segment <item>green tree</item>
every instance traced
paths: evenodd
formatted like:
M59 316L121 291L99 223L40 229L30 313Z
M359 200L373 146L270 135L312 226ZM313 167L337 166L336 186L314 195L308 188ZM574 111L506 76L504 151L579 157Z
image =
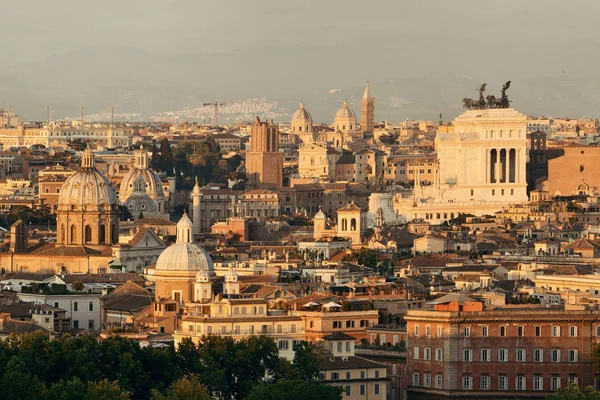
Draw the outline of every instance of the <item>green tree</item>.
M329 386L319 382L314 381L296 380L290 380L282 379L274 383L270 384L262 383L255 386L246 398L248 400L335 400L342 399L342 388L335 386Z
M211 397L206 387L202 385L195 375L185 376L177 380L167 389L165 394L160 393L158 390L153 390L152 395L152 400L211 400Z
M600 400L600 392L595 390L591 385L582 389L577 385L573 383L569 384L569 385L560 387L555 393L546 397L547 400Z
M117 381L110 382L107 378L103 380L98 382L89 382L87 387L87 391L84 397L83 396L84 400L125 400L130 399L130 395L128 391L121 387Z
M68 381L62 380L58 382L51 385L48 391L46 396L46 400L81 400L83 395L87 392L87 387L78 377L74 377L74 378Z
M177 355L176 355L178 366L184 373L188 374L195 373L199 371L198 357L198 352L196 346L190 338L185 338L179 343L178 348Z
M100 354L98 358L98 362L102 367L103 377L107 378L111 381L118 381L122 387L129 389L135 398L147 398L152 388L149 380L148 373L141 361L141 349L135 341L117 336L111 336L104 340L100 344Z
M84 284L82 281L78 280L78 281L73 282L72 286L75 291L80 292L83 290L84 290L85 285Z
M320 355L316 346L312 345L305 341L302 341L294 347L294 358L293 365L298 372L298 379L309 380L315 380L319 375L320 370L319 363Z
M278 351L274 341L266 336L253 336L237 341L228 336L218 336L211 335L203 337L197 346L198 374L211 393L216 397L227 399L242 399L246 397L254 385L264 381L265 377L275 375L279 369L281 362L278 356Z
M133 218L133 216L127 207L123 205L119 205L120 213L120 219L121 221L125 221L129 220Z
M175 167L175 161L173 151L169 142L165 137L160 144L160 170L166 172L167 176L173 176L173 172Z
M40 399L44 397L46 392L44 384L38 377L28 371L24 363L17 358L14 358L8 363L6 371L0 380L0 391L2 399L12 400Z

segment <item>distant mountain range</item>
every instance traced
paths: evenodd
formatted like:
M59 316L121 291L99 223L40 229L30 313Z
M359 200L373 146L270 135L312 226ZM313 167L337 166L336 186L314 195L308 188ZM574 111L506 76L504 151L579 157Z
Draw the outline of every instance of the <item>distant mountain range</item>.
M115 46L103 46L44 59L38 62L4 67L0 73L0 105L15 108L23 121L45 119L45 106L50 103L53 120L69 117L79 118L80 106L84 104L87 118L108 119L111 105L115 105L117 115L127 119L146 120L156 119L201 121L213 116L213 108L201 104L217 101L228 103L222 107L221 122L231 122L241 119L251 120L254 115L288 122L302 98L315 123L330 122L345 98L360 118L360 99L371 70L371 90L376 100L376 119L394 121L409 119L438 120L441 112L444 120L451 120L462 111L462 97L477 97L477 87L486 79L483 71L477 76L460 76L450 73L425 73L411 76L399 65L374 65L375 61L361 58L349 63L319 62L323 58L344 60L345 54L328 53L326 48L292 49L268 48L241 50L232 53L207 55L150 53L134 48ZM593 117L598 115L600 100L600 81L596 78L570 75L564 72L555 75L523 78L508 75L504 80L513 80L508 94L516 109L530 115L545 116ZM499 95L503 80L488 81L487 94Z

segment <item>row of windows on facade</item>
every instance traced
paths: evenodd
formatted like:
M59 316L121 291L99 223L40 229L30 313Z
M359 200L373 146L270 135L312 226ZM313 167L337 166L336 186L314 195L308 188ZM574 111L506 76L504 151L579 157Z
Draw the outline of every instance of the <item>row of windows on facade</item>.
M514 390L528 390L527 380L526 376L519 375L515 377ZM479 382L479 390L492 390L492 377L485 375L480 377ZM466 375L461 378L461 386L462 390L474 390L473 384L474 380L473 376ZM509 377L505 375L498 376L496 390L509 390ZM533 385L533 390L539 391L544 390L544 376L533 376L531 382ZM553 376L549 378L550 385L549 389L554 391L561 387L561 376ZM432 378L431 374L423 374L422 387L432 387ZM443 375L436 375L434 384L437 389L443 389ZM421 386L420 377L419 373L412 374L412 386ZM569 375L568 379L568 383L578 384L578 377L575 375Z
M406 174L406 170L398 170L398 171L394 173L400 175L404 175ZM425 170L424 169L420 169L419 172L420 174L424 174L425 172ZM408 175L411 175L415 172L412 170L408 170ZM429 169L427 171L428 174L431 174L433 170ZM391 175L393 170L389 169L388 170L388 174L390 174Z
M344 326L343 321L333 321L333 329L344 329ZM353 320L346 320L345 323L345 328L355 328L355 321ZM369 320L360 320L359 324L361 328L362 327L369 327ZM314 321L310 321L308 326L313 329L315 325Z
M492 130L490 131L486 130L486 138L495 138L497 132L499 135L498 138L503 138L503 134L506 139L506 133L508 133L508 138L513 138L513 135L516 139L521 137L521 130L510 130L506 132L502 130L498 132Z
M267 216L276 217L276 210L272 209L271 210L267 209L252 209L248 210L248 216L252 217L257 216L255 217ZM221 218L221 210L210 210L210 218ZM231 213L228 209L223 212L223 217L230 217ZM205 217L204 209L201 212L201 217Z
M386 340L387 338L386 334L380 334L378 339L377 335L378 336L377 334L371 334L371 343L377 344L384 345L388 343ZM397 345L399 343L400 339L398 335L392 335L392 340L391 344L393 345Z
M73 311L75 312L79 311L79 304L76 300L74 303L73 301ZM94 310L94 304L91 300L88 305L88 310L91 312L95 311ZM55 306L56 308L60 308L58 302L55 302Z
M455 214L453 213L443 213L443 218L445 219L449 218L448 217L449 214L451 219L455 217ZM433 219L434 214L432 213L425 213L425 219L427 220L432 219L433 221L434 217ZM437 213L436 215L436 219L440 219L442 215L442 213Z
M500 195L503 196L505 195L505 189L500 189ZM495 196L496 194L496 190L494 189L491 190L492 196ZM510 189L510 195L514 195L514 189ZM474 196L474 190L471 190L471 196Z
M95 329L95 325L94 320L88 320L88 329L92 330ZM73 327L74 329L78 329L80 328L79 324L79 320L73 320Z
M344 396L352 396L352 388L350 385L346 385L344 389ZM377 383L373 385L373 394L375 395L379 395L380 393L380 384ZM366 394L366 388L364 384L359 385L359 395L361 396L365 396Z
M550 332L552 337L561 337L561 326L550 326ZM578 337L578 326L568 326L568 337ZM526 326L516 326L516 336L522 337L526 335ZM462 336L467 337L472 337L472 327L468 326L464 326L462 329ZM480 336L485 337L490 336L490 331L489 326L481 326ZM541 326L535 326L534 329L535 336L542 336L546 330ZM499 326L498 335L502 337L507 336L507 330L508 326ZM415 325L413 329L413 336L419 336L420 332L420 325ZM437 326L437 337L443 337L443 326ZM425 336L431 336L431 326L427 325L425 328ZM600 336L600 325L596 327L596 336ZM532 328L530 326L528 330Z
M522 348L517 348L515 352L515 362L527 362L527 350ZM489 349L480 349L480 356L478 362L492 362L492 351ZM509 362L509 350L505 348L500 348L497 353L497 362ZM533 349L533 357L531 361L536 362L544 362L544 349ZM550 362L562 362L561 349L552 349L550 352ZM462 358L462 362L471 362L475 361L473 355L473 349L463 349ZM569 349L567 362L578 362L578 349ZM423 348L423 360L427 361L432 360L432 349L428 347ZM434 353L435 361L443 361L443 348L436 348ZM413 360L420 360L420 347L413 347Z
M331 372L330 375L330 380L340 380L340 373L338 372ZM367 374L365 370L361 370L360 373L360 379L367 379ZM346 371L345 374L345 379L348 380L352 379L350 371ZM374 370L374 378L380 378L380 371L378 370ZM321 380L325 380L326 376L325 372L321 372L320 375Z
M280 325L275 328L265 325L256 328L254 325L249 325L246 331L242 331L242 327L239 325L234 325L230 330L228 325L222 325L219 327L207 325L204 334L209 334L218 333L222 335L235 334L243 334L247 335L260 334L271 334L276 333L280 334L289 333L301 333L301 329L297 330L296 324L291 324L289 328L289 332ZM192 333L203 334L201 325L188 324L188 333Z

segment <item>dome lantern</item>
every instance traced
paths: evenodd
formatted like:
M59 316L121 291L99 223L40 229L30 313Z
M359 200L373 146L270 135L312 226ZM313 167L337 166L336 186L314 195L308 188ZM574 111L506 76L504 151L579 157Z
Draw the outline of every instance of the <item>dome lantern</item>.
M191 221L187 215L187 212L185 212L177 225L177 238L176 243L192 243L192 232L193 226Z
M83 150L81 161L81 169L86 168L91 169L95 168L95 162L94 155L89 145L89 143L84 151Z

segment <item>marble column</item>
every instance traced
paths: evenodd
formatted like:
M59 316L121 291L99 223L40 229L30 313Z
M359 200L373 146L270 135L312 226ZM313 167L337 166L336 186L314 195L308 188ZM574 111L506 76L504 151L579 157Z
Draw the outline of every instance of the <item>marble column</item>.
M490 149L486 149L485 152L486 152L484 169L485 167L485 183L490 183L491 179L491 172L490 168L491 162L491 153Z
M494 183L500 183L501 177L500 175L501 167L500 163L501 159L500 149L496 149L496 157L494 167L494 172L495 178Z
M500 181L501 183L505 183L506 181L506 149L501 149L500 152L500 162L501 172ZM502 158L502 151L504 151L504 158Z

